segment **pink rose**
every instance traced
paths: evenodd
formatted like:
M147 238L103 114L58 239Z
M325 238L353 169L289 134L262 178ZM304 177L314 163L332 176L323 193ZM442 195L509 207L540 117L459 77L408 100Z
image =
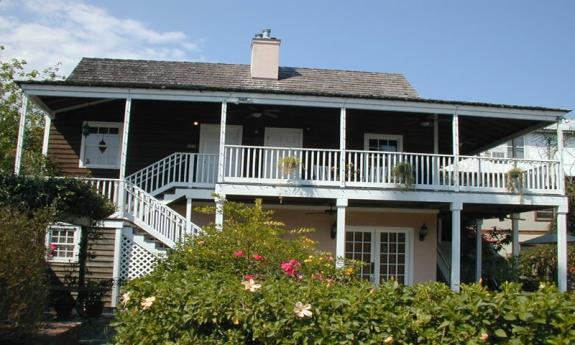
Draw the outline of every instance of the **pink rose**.
M50 244L50 250L52 251L56 251L58 248L59 247L55 244L54 243Z
M262 261L264 258L263 256L256 254L255 254L252 256L254 260L258 261Z
M252 274L247 274L249 275L245 275L244 278L245 280L250 281L248 280L253 280L255 276Z
M238 251L235 251L233 255L236 257L242 257L246 254L241 250L236 250Z
M300 265L298 261L294 259L291 260L287 262L283 262L280 267L287 275L292 277L295 276L296 272L296 268Z

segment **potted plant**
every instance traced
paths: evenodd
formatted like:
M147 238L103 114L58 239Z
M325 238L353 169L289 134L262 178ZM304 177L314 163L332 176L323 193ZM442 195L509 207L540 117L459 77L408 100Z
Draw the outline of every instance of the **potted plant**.
M104 302L102 300L103 296L110 290L110 282L106 280L97 282L93 281L89 281L86 292L86 296L84 302L84 311L87 317L91 318L98 317L102 314L104 306Z
M71 294L70 290L62 290L55 293L54 308L55 311L59 320L69 318L71 315L75 305L75 301Z
M391 173L397 183L402 184L405 189L409 189L412 188L415 181L414 171L413 167L410 163L406 162L402 162L395 165L392 169Z
M506 174L506 187L509 192L519 192L523 186L523 184L524 178L523 180L524 171L523 169L516 167L512 167Z
M298 157L290 156L285 156L280 159L279 165L283 175L288 175L288 176L294 172L299 166L301 163L300 159Z

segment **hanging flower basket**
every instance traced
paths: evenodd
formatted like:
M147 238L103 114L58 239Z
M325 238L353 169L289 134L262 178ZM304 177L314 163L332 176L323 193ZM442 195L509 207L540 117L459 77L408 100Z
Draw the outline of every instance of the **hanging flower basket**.
M506 174L506 189L512 193L516 192L520 192L523 187L524 181L524 175L525 171L523 169L516 167L512 167Z
M398 164L393 167L391 173L394 178L396 183L402 184L404 189L411 189L415 182L415 178L413 166L407 162L403 162Z
M296 157L292 156L286 156L281 158L279 163L279 167L283 175L289 176L290 175L298 169L301 163L300 159Z

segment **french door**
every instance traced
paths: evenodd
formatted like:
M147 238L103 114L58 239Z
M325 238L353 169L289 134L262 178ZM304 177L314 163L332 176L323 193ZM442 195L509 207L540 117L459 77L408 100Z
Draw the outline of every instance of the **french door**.
M393 279L400 283L410 285L412 281L412 229L402 228L353 227L346 231L345 254L345 258L366 262L360 274L363 279L369 280L376 285L388 280Z

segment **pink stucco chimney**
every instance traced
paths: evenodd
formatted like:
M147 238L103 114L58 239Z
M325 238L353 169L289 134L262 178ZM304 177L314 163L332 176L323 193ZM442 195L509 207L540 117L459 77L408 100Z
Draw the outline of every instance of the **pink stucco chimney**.
M279 71L279 48L282 41L271 36L271 29L264 29L261 34L256 34L252 40L251 49L251 77L258 79L268 79L277 80Z

